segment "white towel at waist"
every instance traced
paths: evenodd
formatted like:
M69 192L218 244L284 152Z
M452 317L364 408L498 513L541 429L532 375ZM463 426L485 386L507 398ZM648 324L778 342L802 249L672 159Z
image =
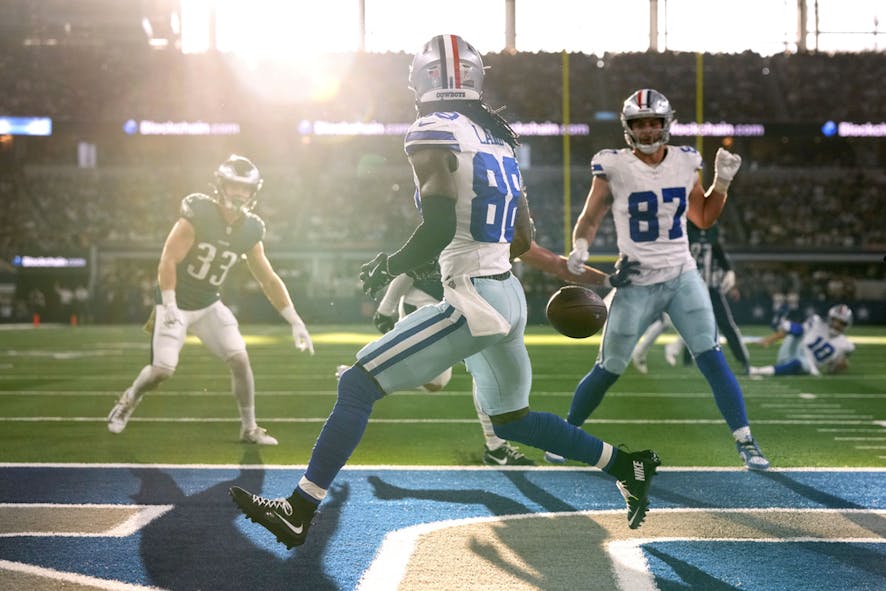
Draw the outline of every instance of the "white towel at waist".
M445 279L444 284L444 299L460 312L465 317L472 335L477 337L498 334L507 334L510 330L510 323L486 300L478 293L469 276L462 275Z

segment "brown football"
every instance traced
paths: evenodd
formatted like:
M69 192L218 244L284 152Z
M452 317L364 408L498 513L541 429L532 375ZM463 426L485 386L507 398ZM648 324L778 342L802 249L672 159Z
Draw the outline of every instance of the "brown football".
M559 332L567 337L579 339L586 338L595 334L601 330L607 319L607 308L601 297L589 289L575 285L569 285L560 289L551 296L546 307L546 315L551 325Z

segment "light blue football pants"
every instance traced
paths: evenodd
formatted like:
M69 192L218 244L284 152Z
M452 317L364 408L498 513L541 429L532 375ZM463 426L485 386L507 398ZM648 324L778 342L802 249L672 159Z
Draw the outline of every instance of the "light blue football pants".
M650 324L659 318L662 312L668 313L675 328L680 334L692 354L696 356L715 347L718 342L716 323L708 289L698 271L693 269L671 280L647 286L632 285L626 288L617 289L611 305L597 361L607 371L620 375L625 371L636 343Z
M475 337L470 332L465 318L444 300L436 304L424 306L397 322L394 328L379 339L367 345L357 353L357 360L375 379L385 393L412 389L428 382L443 371L464 360L477 385L477 397L483 413L492 416L528 407L531 382L531 363L523 340L527 312L524 292L518 279L511 274L506 280L473 279L475 289L509 322L510 330L507 334Z

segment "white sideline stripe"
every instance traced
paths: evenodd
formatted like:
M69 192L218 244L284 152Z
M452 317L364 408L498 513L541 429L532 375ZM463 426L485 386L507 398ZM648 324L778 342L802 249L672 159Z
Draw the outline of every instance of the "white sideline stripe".
M61 504L39 503L0 503L0 509L5 508L91 508L99 509L106 508L117 509L124 508L138 509L135 513L119 524L102 532L44 532L40 531L0 533L0 538L28 537L128 537L143 528L152 521L173 509L175 505L131 505L109 504Z
M43 396L118 397L123 388L119 389L94 390L6 390L0 391L0 396L21 396L36 397ZM607 398L708 399L712 396L709 392L689 392L673 393L651 392L612 392L607 394ZM268 390L257 392L257 396L280 397L337 396L335 388L331 387L326 389ZM149 393L151 398L160 397L231 397L230 390L207 391L178 390L166 389ZM388 396L405 397L427 397L431 398L472 396L472 391L451 389L439 392L406 391L393 393ZM862 399L886 399L886 394L854 393L817 394L819 400ZM573 397L574 391L552 391L532 390L532 397ZM745 393L744 399L773 398L771 393ZM815 408L815 404L805 404L799 401L794 403L800 408ZM127 382L130 377L120 378L120 382ZM770 407L766 402L760 406ZM217 374L207 377L218 378Z
M228 470L281 470L289 471L308 468L306 464L179 464L157 463L74 463L51 462L39 463L27 462L0 462L0 468L51 468L74 469L147 469ZM524 466L446 465L362 465L354 464L343 466L342 471L528 471L570 471L579 472L600 470L589 466L562 466L544 465L528 467ZM777 467L768 469L766 473L815 472L860 473L882 473L886 476L886 467ZM706 466L665 466L657 468L657 472L725 472L746 473L748 469L741 467ZM666 509L655 509L661 511Z
M763 408L793 408L808 409L812 410L817 409L831 409L842 408L842 405L838 403L833 404L820 402L811 403L800 401L795 401L793 402L767 403L763 403L759 406Z
M158 587L137 585L114 580L104 579L42 567L12 561L0 560L0 570L7 570L83 586L93 587L110 591L163 591Z
M819 428L815 430L818 432L832 432L845 433L849 432L872 433L883 433L883 427L872 427L870 428Z
M836 441L886 441L886 437L834 437L833 439Z
M853 419L853 418L860 419L873 419L873 415L868 415L849 413L839 415L835 415L825 412L823 413L810 413L787 415L788 418L797 420L808 419L817 419L830 416L831 417L838 420Z
M581 515L622 514L624 509L568 512L555 512L470 518L455 520L448 520L412 526L390 532L384 538L373 560L358 582L356 591L394 591L398 589L419 538L423 535L444 529L478 523L488 523L540 518ZM739 541L744 542L770 542L775 543L796 542L877 543L886 543L883 538L866 538L826 539L811 537L750 539L746 538L638 538L634 540L618 541L609 543L607 549L612 561L620 591L659 591L641 548L643 544L653 542L688 541L701 540L719 542ZM733 509L716 509L720 513L802 512L825 513L871 513L886 515L886 510L851 509L737 508ZM654 512L688 513L711 512L712 508L662 508Z
M814 420L793 418L754 421L754 425L861 425L880 424L884 421L874 421L872 415L849 415L825 419ZM719 425L724 423L723 419L588 419L585 424L628 424L651 425ZM208 417L134 417L128 422L159 423L240 423L240 418ZM23 416L25 417L0 417L0 423L9 422L97 422L106 423L108 417ZM370 418L369 423L386 424L476 424L477 418L451 419L442 418L424 419L417 418L394 419ZM274 417L259 419L263 423L324 423L328 417Z

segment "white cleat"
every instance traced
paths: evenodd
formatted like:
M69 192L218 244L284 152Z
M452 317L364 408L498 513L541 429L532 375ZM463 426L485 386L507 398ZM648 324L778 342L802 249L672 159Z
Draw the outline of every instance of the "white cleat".
M131 416L141 400L141 396L138 397L134 396L132 389L128 388L120 397L115 405L111 410L107 418L107 428L112 433L118 434L124 430Z
M566 463L566 458L562 456L549 451L545 451L544 456L544 460L548 463L556 465L560 465Z
M250 430L241 429L240 441L246 443L251 443L259 445L267 445L269 446L278 445L278 440L268 434L266 429L257 426Z

